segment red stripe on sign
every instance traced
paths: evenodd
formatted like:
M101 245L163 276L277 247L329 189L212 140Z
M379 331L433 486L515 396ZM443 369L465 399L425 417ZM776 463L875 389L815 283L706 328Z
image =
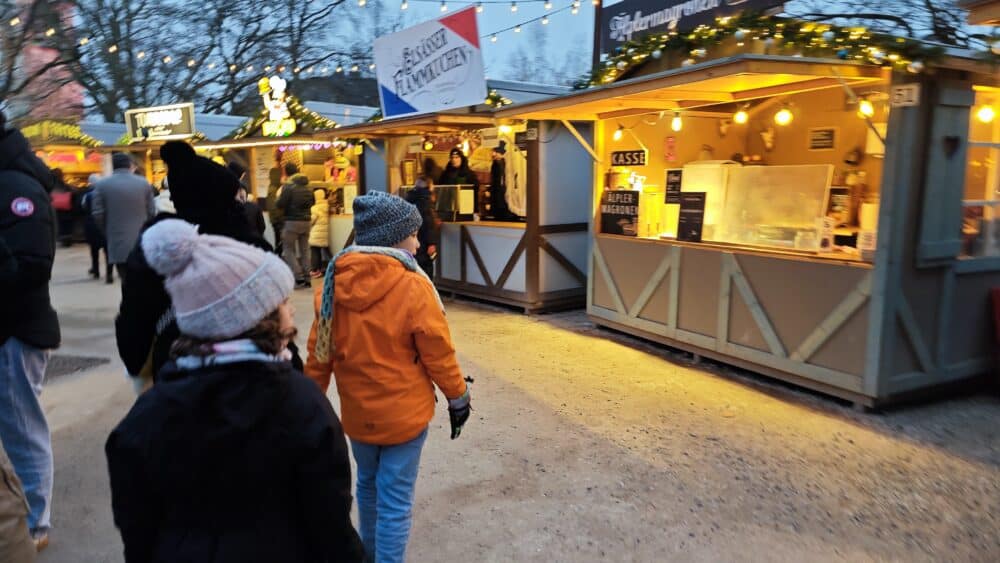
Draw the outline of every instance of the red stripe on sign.
M471 5L467 8L450 15L437 20L443 25L461 37L477 49L480 49L475 7Z

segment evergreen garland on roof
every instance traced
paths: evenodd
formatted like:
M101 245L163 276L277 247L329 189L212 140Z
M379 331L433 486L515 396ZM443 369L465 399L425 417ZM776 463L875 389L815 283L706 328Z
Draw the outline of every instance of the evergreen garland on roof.
M292 119L296 122L297 132L302 132L308 134L336 129L339 124L305 107L295 96L287 95L287 106ZM267 108L263 108L256 116L246 121L242 125L225 136L226 139L239 140L249 137L260 131L262 126L269 118L269 112Z

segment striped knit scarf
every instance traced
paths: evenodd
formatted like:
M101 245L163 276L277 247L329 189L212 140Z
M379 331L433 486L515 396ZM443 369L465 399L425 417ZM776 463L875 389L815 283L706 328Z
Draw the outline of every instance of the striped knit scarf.
M429 278L410 253L403 250L389 247L363 246L354 245L343 250L330 261L323 280L322 298L317 327L317 338L314 353L319 362L327 364L336 348L332 340L332 332L334 309L335 267L338 259L342 256L349 253L369 254L389 256L398 260L407 270L418 273L430 282ZM443 313L444 307L435 288L434 293Z

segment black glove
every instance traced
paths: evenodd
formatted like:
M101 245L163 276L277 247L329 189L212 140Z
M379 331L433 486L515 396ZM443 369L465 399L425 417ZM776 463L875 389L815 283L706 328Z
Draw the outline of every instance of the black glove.
M469 418L471 410L471 402L470 393L467 386L467 391L461 396L455 399L449 399L449 412L451 427L451 439L453 440L459 437L465 423Z

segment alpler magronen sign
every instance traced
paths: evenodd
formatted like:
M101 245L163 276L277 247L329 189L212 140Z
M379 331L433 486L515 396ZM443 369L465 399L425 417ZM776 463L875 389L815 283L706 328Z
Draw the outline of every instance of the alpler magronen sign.
M600 53L607 54L625 42L638 40L649 34L673 31L684 32L689 31L700 25L709 25L714 23L717 17L733 16L744 11L761 11L784 4L780 1L770 0L688 0L679 2L667 0L624 0L622 1L605 1L602 7L601 18Z

